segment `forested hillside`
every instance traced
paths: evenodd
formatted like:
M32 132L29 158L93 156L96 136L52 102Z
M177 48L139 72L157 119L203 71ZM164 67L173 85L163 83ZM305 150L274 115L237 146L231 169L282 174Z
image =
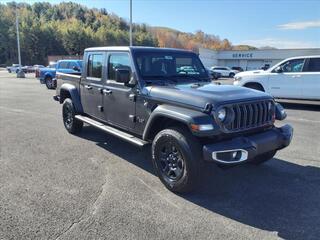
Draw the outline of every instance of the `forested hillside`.
M72 2L56 4L56 5L44 2L35 3L31 5L26 3L21 3L17 4L13 2L12 3L0 4L0 64L9 64L17 62L17 52L15 22L16 9L19 8L20 35L22 62L29 65L39 63L45 64L48 55L81 55L85 48L93 46L128 45L129 41L129 26L126 20L108 12L106 9L91 9L81 5ZM233 45L226 39L222 40L218 37L214 35L209 35L199 30L195 34L180 32L172 29L157 27L150 27L144 24L134 24L133 29L133 45L149 46L172 47L183 48L195 50L200 47L216 49L231 49Z

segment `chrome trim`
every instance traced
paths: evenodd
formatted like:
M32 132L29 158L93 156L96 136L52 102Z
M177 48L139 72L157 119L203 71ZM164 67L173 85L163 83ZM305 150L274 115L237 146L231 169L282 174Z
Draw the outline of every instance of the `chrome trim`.
M220 163L229 164L239 163L244 161L248 159L248 152L246 150L242 149L230 149L232 150L228 150L218 151L212 152L212 159ZM241 156L239 160L233 161L229 161L221 160L217 158L217 154L220 153L237 152L241 151L239 152L241 152Z

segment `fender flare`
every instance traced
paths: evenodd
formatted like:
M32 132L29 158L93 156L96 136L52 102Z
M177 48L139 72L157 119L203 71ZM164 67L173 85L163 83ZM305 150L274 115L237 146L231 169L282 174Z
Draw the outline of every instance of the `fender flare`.
M49 72L45 72L44 75L44 79L47 77L51 77L53 79L54 78L52 74Z
M67 95L70 95L72 101L74 106L77 113L83 113L83 109L82 106L79 92L77 88L73 85L68 83L65 83L61 85L60 92L60 103L64 103L63 102L67 97Z
M187 126L190 130L191 132L190 125L193 124L198 124L196 125L205 124L210 124L215 125L213 118L209 115L205 113L198 110L189 109L176 106L172 106L164 104L165 105L160 105L155 108L151 114L146 124L143 134L143 139L145 140L149 138L152 133L152 130L157 122L158 118L166 118L177 121ZM196 135L202 135L199 133L192 133ZM206 134L210 133L208 131Z
M266 91L266 89L263 83L256 81L248 81L244 83L243 82L242 86L247 87L247 85L252 85L257 84L255 85L260 85L264 91L265 93Z

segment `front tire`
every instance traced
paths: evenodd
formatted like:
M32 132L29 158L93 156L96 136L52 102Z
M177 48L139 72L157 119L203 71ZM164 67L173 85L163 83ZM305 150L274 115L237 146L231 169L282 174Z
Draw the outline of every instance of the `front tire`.
M230 78L234 78L235 74L236 73L230 73L229 76Z
M67 98L66 98L63 103L62 109L63 121L65 127L68 132L73 134L77 133L81 131L83 126L83 122L75 118L76 112L73 104L71 99Z
M271 151L260 155L255 157L252 161L249 162L253 164L255 165L259 165L265 163L267 161L271 160L273 158L277 151L273 150L275 151Z
M201 148L198 141L187 129L181 128L174 128L170 129L166 129L159 132L156 136L152 144L152 159L155 171L162 182L170 191L180 193L191 191L196 185L199 177L200 167L202 165L201 152Z
M48 77L45 77L45 83L47 88L50 89L54 89L54 86L52 78L50 76L46 76Z

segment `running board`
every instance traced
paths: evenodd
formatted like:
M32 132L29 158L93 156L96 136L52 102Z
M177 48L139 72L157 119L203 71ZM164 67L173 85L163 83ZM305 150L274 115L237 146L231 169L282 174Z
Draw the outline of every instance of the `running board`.
M101 130L110 134L118 137L129 142L139 146L141 147L148 144L148 142L138 138L132 135L115 128L106 125L100 122L94 120L88 117L87 117L80 115L75 115L75 118L81 121L100 129Z

